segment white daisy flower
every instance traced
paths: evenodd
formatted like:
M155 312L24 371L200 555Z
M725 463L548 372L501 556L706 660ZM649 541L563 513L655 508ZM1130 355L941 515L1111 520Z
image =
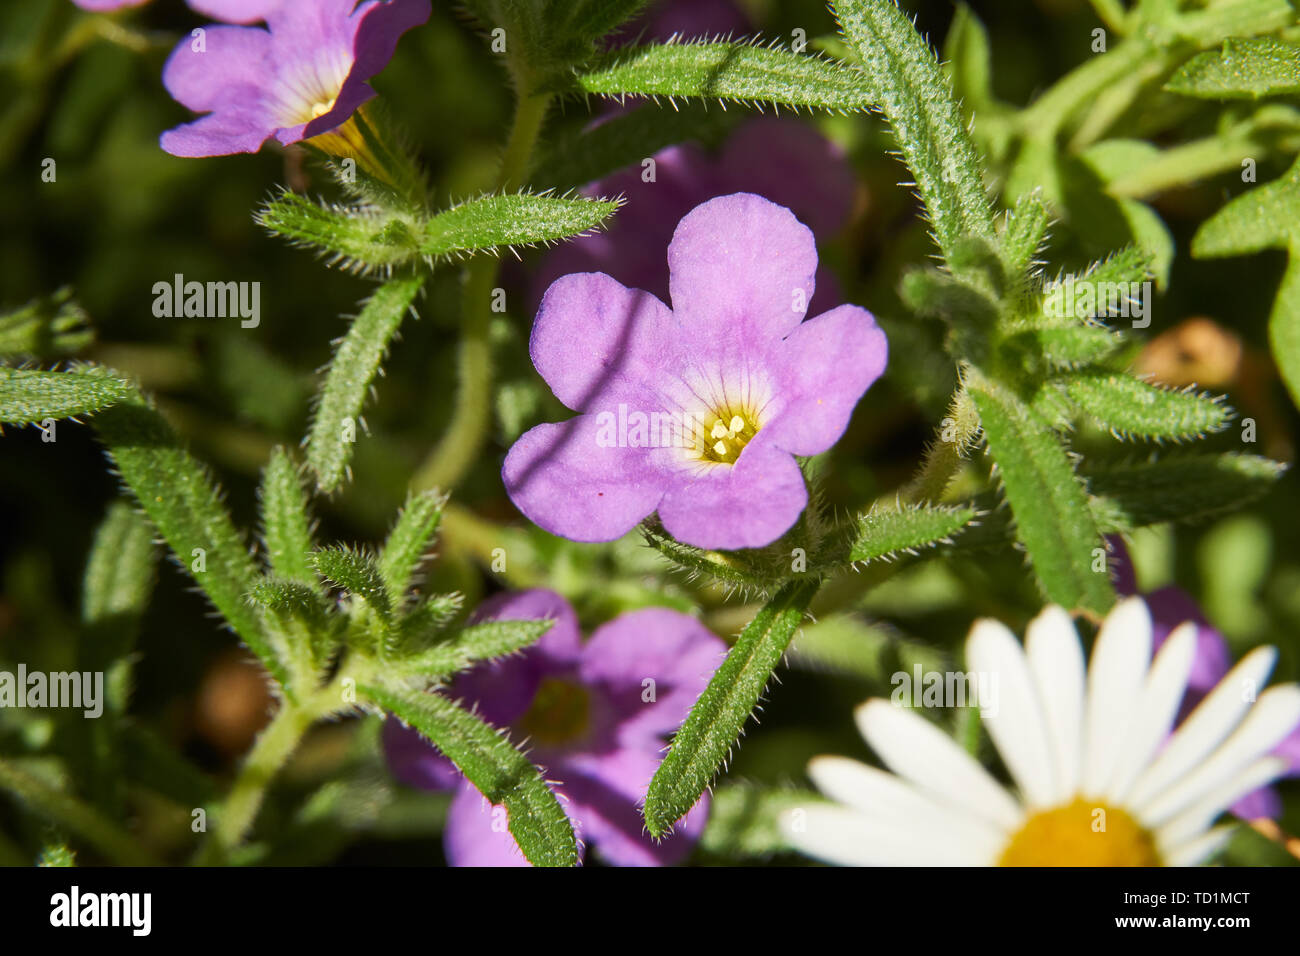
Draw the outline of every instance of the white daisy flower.
M1146 605L1137 597L1120 603L1104 620L1088 668L1072 621L1061 607L1047 607L1029 626L1024 649L1006 626L991 620L978 621L967 640L967 667L999 690L995 709L985 699L982 719L1019 793L1013 795L940 729L914 712L877 698L856 710L858 729L893 774L840 756L813 759L808 772L820 790L836 804L789 811L780 820L789 844L812 857L844 865L1148 866L1197 864L1216 852L1231 833L1232 825L1212 826L1217 817L1240 797L1280 776L1287 764L1269 753L1300 721L1300 685L1286 684L1260 692L1276 660L1276 649L1261 646L1247 655L1170 735L1196 651L1196 628L1190 622L1173 631L1152 661L1152 624Z

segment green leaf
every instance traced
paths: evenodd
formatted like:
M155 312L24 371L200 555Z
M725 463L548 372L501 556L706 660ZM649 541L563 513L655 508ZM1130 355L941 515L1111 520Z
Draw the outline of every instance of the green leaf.
M952 537L974 519L975 513L972 508L935 505L905 505L897 508L878 508L856 517L851 524L845 540L846 554L835 553L836 562L852 563L891 559L905 553L915 554L919 549L950 542Z
M391 622L393 618L393 603L376 562L367 555L347 547L331 546L316 552L313 556L313 564L318 573L332 584L361 599L378 613L384 621Z
M741 859L764 857L792 850L787 844L778 826L780 815L789 810L829 805L829 801L813 791L765 787L747 784L719 787L712 797L708 822L700 841L701 848L710 853Z
M1300 45L1269 37L1228 38L1221 49L1198 54L1182 65L1166 84L1165 89L1187 96L1210 99L1258 99L1264 97L1300 93Z
M1220 399L1190 390L1171 390L1146 383L1128 375L1092 369L1073 373L1061 382L1061 387L1079 409L1117 437L1181 441L1200 437L1226 428L1233 413Z
M970 390L1016 526L1017 538L1025 548L1046 598L1069 609L1084 608L1103 614L1115 601L1108 575L1093 572L1093 549L1104 546L1082 485L1077 478L1068 455L1051 429L1007 388L984 381L972 384Z
M1091 507L1099 522L1107 532L1124 531L1168 521L1192 521L1235 510L1267 493L1286 470L1286 466L1259 456L1231 453L1223 454L1171 455L1157 460L1124 465L1100 467L1085 472L1092 496Z
M429 221L421 238L421 252L428 256L460 256L486 250L493 251L550 242L590 233L618 209L623 201L606 199L564 198L542 195L512 194L486 196L461 203L438 214Z
M1114 353L1122 343L1121 335L1102 325L1063 325L1036 328L1014 333L1006 340L1008 348L1022 351L1036 362L1044 364L1050 369L1074 368L1081 365L1099 362Z
M94 337L85 312L72 297L72 289L65 287L50 295L34 299L19 308L0 315L0 357L28 357L46 359L73 353L89 345Z
M1273 354L1294 403L1300 407L1300 159L1283 177L1258 187L1232 201L1203 223L1193 239L1192 254L1199 259L1248 254L1264 249L1281 248L1288 251L1288 264L1270 313L1269 336Z
M128 651L153 587L156 559L152 528L147 519L127 502L118 500L112 503L95 536L83 578L82 601L82 623L96 632L96 641L110 640L114 657Z
M417 238L409 222L373 207L325 207L287 190L267 203L254 215L257 224L297 245L316 249L328 263L358 274L386 274L415 258L419 251Z
M128 399L134 394L134 386L123 377L106 368L84 365L74 367L66 372L0 368L0 423L20 425L38 424L46 421L91 414Z
M283 664L265 636L260 619L247 600L258 574L250 552L235 528L207 469L185 451L171 428L145 398L137 393L130 400L106 409L94 418L93 425L112 457L121 476L176 557L228 623L260 659L271 675L283 684L286 678Z
M568 818L536 767L511 744L503 732L492 727L441 695L371 686L358 687L363 695L417 730L453 762L491 803L506 806L510 832L529 861L538 866L571 866L577 864L577 844Z
M433 545L448 496L438 491L430 490L410 495L399 514L398 518L381 551L378 564L381 576L389 593L398 601L416 583L415 578L420 565Z
M661 839L681 817L692 808L737 743L746 722L800 624L820 583L816 581L792 583L783 587L744 630L673 739L671 748L651 781L643 812L651 835Z
M316 476L318 490L330 494L342 484L361 424L359 418L366 398L392 339L422 286L423 276L395 278L378 288L352 322L347 333L339 342L318 399L307 439L307 463Z
M548 631L554 622L550 620L506 621L490 621L465 627L448 639L432 646L415 655L390 660L386 673L395 678L416 677L429 680L447 679L478 662L492 660L521 651L536 642Z
M876 98L868 78L851 67L819 57L739 42L676 42L615 51L577 75L577 83L582 92L620 98L627 96L715 99L844 112L866 110Z
M312 533L308 501L302 483L298 465L283 447L277 446L264 473L260 494L264 545L273 573L286 580L316 588L318 581L311 562L311 554L315 549Z
M1001 237L1001 254L1006 275L1010 282L1017 283L1022 293L1028 289L1028 280L1040 265L1037 258L1045 243L1051 216L1040 189L1020 196L1012 210L1008 213Z
M992 89L992 53L987 29L967 3L959 2L956 6L952 22L945 40L943 51L946 71L950 79L955 97L972 113L998 112L1002 107L997 102Z
M928 45L893 0L837 0L832 5L849 43L858 55L877 106L889 122L928 213L933 235L945 256L950 262L959 241L969 236L994 237L990 208L982 177L980 159L949 84Z
M341 644L345 620L342 616L330 614L318 586L274 577L259 579L250 596L266 613L267 622L276 630L281 643L287 650L286 656L294 660L299 675L307 679L312 674L318 675L333 659Z
M50 820L89 843L115 863L131 866L151 866L158 862L142 847L141 842L120 829L93 807L52 786L12 761L0 758L0 788L12 794L33 813Z

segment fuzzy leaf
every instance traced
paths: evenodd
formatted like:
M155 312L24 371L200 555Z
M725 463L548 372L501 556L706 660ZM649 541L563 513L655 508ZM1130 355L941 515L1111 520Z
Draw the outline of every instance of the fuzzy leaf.
M247 546L235 528L207 469L185 451L171 428L145 398L137 393L129 400L104 410L93 419L94 428L107 448L121 476L179 561L229 624L259 658L270 674L283 684L286 678L284 666L264 633L260 619L247 599L257 578L257 570Z
M890 560L896 556L947 541L974 519L975 513L971 508L934 505L921 505L873 510L854 519L845 541L846 554L835 553L835 563L851 563Z
M1086 472L1092 499L1092 511L1107 532L1132 530L1139 527L1171 521L1195 520L1238 509L1269 491L1286 469L1285 465L1258 456L1230 453L1224 454L1173 455L1154 461L1100 468Z
M744 726L805 615L820 582L810 581L790 584L781 589L744 630L673 739L671 748L651 781L644 808L645 821L652 836L662 838L680 818L691 809L717 773L741 735Z
M1082 485L1075 474L1069 457L1050 428L1013 394L1003 387L986 382L973 385L970 392L979 412L989 450L998 468L1006 498L1015 521L1017 538L1023 544L1046 598L1069 609L1085 608L1104 614L1115 600L1108 576L1092 572L1093 549L1104 546Z
M1047 230L1051 221L1051 214L1039 190L1021 196L1009 213L1001 237L1001 255L1008 281L1019 284L1022 290L1026 288L1028 279L1037 266L1037 257L1046 241Z
M144 611L153 586L156 558L152 528L144 516L125 501L115 501L97 530L83 578L82 623L101 632L106 627L121 636L113 642L115 655L128 651L135 629Z
M415 583L416 572L433 544L447 499L446 495L436 491L426 491L410 495L384 545L379 556L379 571L389 593L398 601Z
M1093 369L1073 373L1060 384L1070 399L1085 414L1120 438L1136 437L1154 440L1188 440L1221 430L1231 421L1232 412L1222 401L1196 392L1167 389L1146 383L1128 375Z
M1279 248L1287 250L1288 264L1273 304L1269 324L1269 334L1272 351L1294 403L1300 407L1300 159L1283 177L1258 187L1233 200L1202 224L1193 240L1192 254L1199 259L1248 254L1264 249Z
M837 0L832 5L847 39L859 58L878 107L889 122L928 213L933 234L945 257L951 261L958 243L967 236L993 237L990 207L982 177L980 159L949 84L929 46L893 0Z
M622 200L571 198L523 194L491 195L465 202L439 213L429 221L421 238L421 252L428 256L447 256L552 242L589 233L617 210Z
M73 298L71 288L64 287L50 295L34 299L18 309L0 314L0 357L26 356L43 359L74 353L90 344L94 337L85 312Z
M344 620L341 616L331 616L317 586L293 580L271 577L259 580L251 593L252 599L266 612L268 621L277 631L284 645L295 657L302 671L322 669L332 660L340 644Z
M96 366L77 366L67 371L47 371L24 369L0 368L0 423L20 425L38 424L45 421L90 414L131 398L135 393L134 386L123 377L108 369Z
M1073 368L1081 365L1099 362L1115 352L1122 342L1119 334L1102 325L1071 325L1037 327L1008 336L1007 347L1025 353L1036 365L1044 365L1049 369Z
M287 190L279 196L267 202L254 217L259 225L295 244L317 249L329 263L357 273L386 273L410 261L418 254L417 238L408 222L371 207L324 207Z
M312 536L308 502L301 480L298 466L284 447L276 446L264 474L260 492L264 544L272 570L279 577L315 588L318 582L310 557L315 548Z
M1237 38L1229 37L1220 50L1206 51L1191 58L1170 78L1165 88L1178 94L1207 99L1256 99L1271 96L1300 93L1300 45L1270 37Z
M423 276L394 278L377 289L351 324L347 333L339 342L317 402L307 441L307 464L315 474L319 491L327 493L337 490L342 483L360 427L359 415L393 337L423 284Z
M625 96L700 98L838 111L863 111L871 106L875 98L867 77L851 67L822 58L738 42L689 42L661 44L615 51L579 74L576 83L583 92L621 98Z
M550 620L512 621L490 621L467 626L448 639L435 644L412 656L390 659L387 664L387 673L393 677L418 677L430 680L445 680L481 661L488 661L521 651L541 638L550 628L554 622Z
M375 561L366 555L346 547L334 546L317 551L312 558L316 571L330 583L362 599L386 621L392 621L393 601L384 584L383 578Z
M577 844L568 818L536 767L497 730L441 695L375 686L358 687L365 697L419 731L456 765L489 802L506 806L510 832L529 861L538 866L571 866L577 864Z

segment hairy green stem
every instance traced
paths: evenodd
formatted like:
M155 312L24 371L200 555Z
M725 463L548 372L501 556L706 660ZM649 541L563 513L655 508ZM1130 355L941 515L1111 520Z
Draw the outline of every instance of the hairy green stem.
M456 408L449 428L412 479L412 488L417 491L435 488L450 490L460 482L478 454L490 426L493 376L490 336L492 294L500 271L500 260L494 257L480 256L467 269L463 292L463 328L458 359L459 384ZM497 190L503 192L516 189L522 185L550 103L550 94L521 95L497 180Z

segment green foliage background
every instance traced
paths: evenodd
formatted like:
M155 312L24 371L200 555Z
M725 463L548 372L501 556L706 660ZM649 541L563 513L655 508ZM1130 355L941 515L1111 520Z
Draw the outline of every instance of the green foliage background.
M275 447L296 448L309 425L319 373L375 282L323 264L254 224L252 215L283 183L311 195L347 198L299 151L187 161L162 153L156 135L187 117L158 81L165 54L195 20L180 3L158 2L137 17L139 50L98 35L67 46L81 15L63 0L22 0L0 12L0 312L34 301L61 321L28 343L32 369L76 357L131 375L190 450L216 473L237 528L259 528L258 481ZM1224 28L1208 14L1257 7L1272 37L1300 37L1289 3L1185 4L1202 33L1172 40L1157 71L1134 68L1106 78L1082 117L1051 112L1035 96L1091 69L1097 13L1118 3L1024 2L906 3L922 34L944 47L957 93L977 113L973 142L986 158L984 185L1008 207L1021 187L1043 187L1054 217L1044 257L1055 271L1077 271L1133 242L1146 248L1160 284L1147 339L1192 316L1209 316L1239 337L1254 360L1225 400L1258 423L1258 444L1243 446L1239 423L1214 432L1195 451L1248 452L1290 462L1300 438L1300 416L1267 357L1270 313L1300 302L1282 278L1298 229L1195 236L1232 199L1255 190L1223 156L1254 156L1259 184L1286 183L1300 143L1297 85L1261 77L1252 96L1204 100L1162 89L1185 62L1184 92L1212 84ZM189 813L229 785L239 757L202 731L203 681L237 642L170 558L161 561L147 606L125 594L121 609L89 606L87 560L99 533L103 552L148 568L148 536L117 501L119 486L90 427L60 420L54 443L33 427L8 426L0 443L0 668L123 667L113 721L91 731L51 713L0 712L0 761L19 774L0 781L0 863L26 864L71 842L88 860L187 859L194 846ZM990 509L979 529L990 546L931 550L873 588L835 578L812 603L816 613L731 761L698 862L788 860L756 821L800 791L806 759L823 751L864 755L848 715L866 696L889 693L889 674L914 664L960 666L961 642L975 617L995 616L1020 629L1043 600L988 485L987 460L977 449L953 486ZM507 501L498 478L502 454L523 430L560 412L527 363L526 275L545 251L529 249L504 272L510 307L489 329L499 369L491 437L444 511L424 593L463 592L465 609L498 587L550 586L570 597L588 627L644 604L700 609L711 628L734 639L761 610L762 568L708 568L706 555L678 554L676 567L636 535L608 547L569 544L527 526ZM897 146L881 116L815 110L804 118L844 146L861 182L861 207L842 235L822 249L851 301L872 309L890 334L890 370L860 405L849 433L816 468L828 513L855 513L909 485L959 382L947 348L981 320L963 313L963 290L934 290L918 272L935 249L911 191L895 184L915 179L888 153ZM1289 471L1261 498L1206 467L1167 480L1143 472L1130 483L1179 509L1232 512L1139 529L1130 540L1143 590L1175 583L1190 592L1239 654L1261 642L1281 647L1280 677L1300 672L1300 479ZM389 780L378 754L376 717L317 727L269 793L251 840L231 862L436 862L445 797L409 791ZM345 482L312 503L319 541L377 546L407 499L409 481L453 419L463 268L453 260L434 269L385 360ZM375 86L424 165L436 209L491 191L515 100L501 60L463 13L437 2L429 25L411 33ZM261 282L262 325L247 331L235 320L154 318L151 287L173 277ZM532 185L570 189L608 170L584 168L585 100L569 92L545 131ZM800 27L816 52L854 62L830 11L814 0L761 0L746 5L763 38L787 38ZM1141 441L1116 448L1106 399L1065 389L1069 399L1103 411L1101 423L1079 420L1070 440L1087 467L1112 460L1140 463L1169 448ZM648 123L666 143L725 136L727 117L689 105L678 115L665 105ZM935 228L956 278L987 297L988 262L940 220ZM973 379L974 401L995 446L1023 403ZM618 92L658 78L614 58L576 81L590 90ZM905 549L907 529L863 527L851 561ZM1228 851L1229 862L1296 862L1248 830ZM55 793L93 805L104 822L30 811ZM843 77L826 75L824 89L793 81L790 98L835 106ZM1300 787L1288 783L1283 830L1300 832ZM969 223L961 186L939 178L933 188ZM1145 341L1136 333L1105 360L1121 370ZM1178 3L1141 3L1150 24L1168 22ZM684 68L669 72L668 94L699 87ZM111 820L130 820L137 842L115 842ZM1209 431L1223 423L1196 419L1172 438ZM85 316L49 296L69 286ZM544 82L559 82L545 59L528 67ZM506 548L508 570L491 571L492 549ZM961 713L955 730L988 750ZM57 183L40 180L45 158L57 160ZM868 60L866 75L892 76L890 64ZM1294 189L1271 201L1300 206ZM1012 487L1015 451L1002 471ZM1098 609L1105 593L1078 602Z

